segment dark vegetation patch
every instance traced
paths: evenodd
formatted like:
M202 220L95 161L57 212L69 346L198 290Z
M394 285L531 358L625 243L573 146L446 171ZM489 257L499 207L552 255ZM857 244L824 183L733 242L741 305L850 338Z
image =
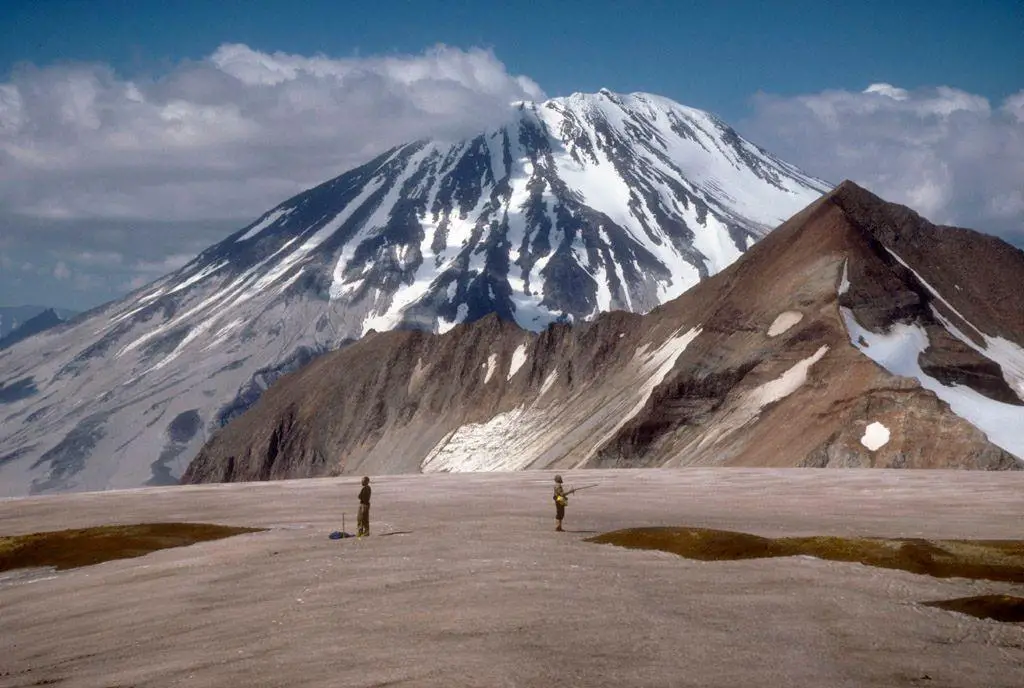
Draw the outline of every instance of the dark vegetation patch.
M991 619L996 621L1017 623L1024 622L1024 598L997 594L923 603L924 605L965 614L979 618Z
M853 538L831 536L768 538L744 533L698 528L672 527L657 527L619 530L588 538L589 542L615 545L637 549L655 549L702 561L720 561L805 555L827 560L851 562L943 578L958 577L1024 583L1024 541L1008 540L948 540Z
M161 549L185 546L200 542L215 540L235 535L262 531L266 529L196 523L153 523L147 524L102 526L90 528L34 533L25 535L0 537L0 572L14 569L36 567L54 567L59 570L92 565L108 561L141 556Z

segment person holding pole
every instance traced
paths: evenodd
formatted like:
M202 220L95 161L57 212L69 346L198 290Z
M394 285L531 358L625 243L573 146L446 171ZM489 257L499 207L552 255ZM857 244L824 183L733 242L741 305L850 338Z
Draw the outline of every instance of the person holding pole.
M581 487L572 488L566 491L563 486L563 480L561 475L555 475L554 499L556 507L556 531L563 532L562 523L565 513L565 507L568 501L568 495L572 494L579 490L592 488L597 486L597 484L586 485Z
M362 477L362 487L358 495L359 503L357 518L357 537L369 536L370 532L369 523L369 517L371 490L369 477Z

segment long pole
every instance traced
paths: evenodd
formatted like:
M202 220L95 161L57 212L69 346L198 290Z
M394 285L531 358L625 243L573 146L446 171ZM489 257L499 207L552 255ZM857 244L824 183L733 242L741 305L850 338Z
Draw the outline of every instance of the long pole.
M572 488L572 491L577 491L590 488L600 486L597 484L589 484L591 485L587 485L576 488Z

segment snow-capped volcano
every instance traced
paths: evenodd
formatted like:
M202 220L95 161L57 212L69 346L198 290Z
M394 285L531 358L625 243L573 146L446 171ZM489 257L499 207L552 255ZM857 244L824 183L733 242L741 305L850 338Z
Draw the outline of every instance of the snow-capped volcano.
M400 146L357 168L282 203L179 270L73 323L0 353L0 494L125 487L174 481L209 435L251 404L275 377L374 329L416 328L440 332L491 313L535 331L556 320L587 319L605 310L649 311L732 263L770 229L828 190L828 185L769 155L709 114L648 94L619 95L603 91L536 103L518 103L502 125L471 139L453 143L422 141Z
M762 235L829 188L748 142L711 115L647 93L622 96L604 92L518 105L509 124L454 145L429 141L400 146L368 164L278 206L188 267L186 279L226 267L274 265L256 284L283 289L302 274L315 274L322 294L358 316L361 326L349 335L407 324L438 330L494 312L534 331L561 317L584 318L612 308L642 312L677 295L730 264Z

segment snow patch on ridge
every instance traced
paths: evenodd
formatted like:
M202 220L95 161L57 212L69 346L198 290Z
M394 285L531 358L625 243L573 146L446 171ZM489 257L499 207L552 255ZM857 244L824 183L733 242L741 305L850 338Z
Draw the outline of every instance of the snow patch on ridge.
M890 438L890 432L888 428L881 423L876 421L871 423L866 427L865 432L860 440L861 444L870 450L875 451L887 444Z
M816 363L822 359L829 349L828 345L823 345L813 355L797 362L778 377L751 390L719 421L705 432L697 444L698 449L709 446L756 421L764 407L791 395L805 383L810 369Z
M546 414L540 410L528 410L520 407L508 412L497 414L485 423L463 425L440 441L421 463L422 473L441 472L456 472L520 470L526 467L533 458L533 453L528 451L531 433L523 431L524 427L529 427L542 420Z
M798 311L785 311L776 317L770 326L767 332L767 336L771 337L775 337L782 334L800 322L803 317L803 313Z
M296 209L294 208L284 208L272 211L268 214L260 221L251 228L243 235L235 239L236 243L244 241L254 237L268 227L275 223L280 219L289 215Z
M557 369L550 373L543 383L538 396L539 398L548 392L554 384L558 377Z
M527 348L527 343L522 343L516 347L513 353L509 370L506 378L509 382L527 360L526 352Z
M875 334L859 324L850 309L841 306L840 310L852 344L860 351L892 374L915 379L922 387L931 391L948 404L952 412L981 430L991 442L1020 459L1024 459L1024 407L1007 404L990 399L968 387L960 385L947 386L922 371L917 358L930 346L927 334L918 326L901 323L894 324L888 334Z
M936 309L934 305L930 304L931 312L942 325L955 337L982 355L998 364L1002 370L1004 379L1020 399L1024 402L1024 349L1013 342L1002 338L987 335L966 318L928 282L905 261L892 250L886 250L902 265L913 273L920 283L927 288L932 295L942 303L965 324L985 341L985 347L980 347L969 337Z
M637 367L635 391L632 397L633 405L622 414L621 420L612 427L594 446L599 450L645 407L654 389L663 382L664 378L674 367L678 358L702 332L702 327L699 325L682 334L678 331L652 351L648 351L649 344L645 343L637 349L633 361ZM582 466L593 457L587 456L576 467Z
M838 288L838 294L842 295L847 293L851 285L851 284L848 278L848 258L846 258L843 263L842 274L840 284Z
M886 247L886 251L904 267L910 271L920 283L928 289L934 297L942 303L963 322L969 326L979 334L983 334L975 327L947 300L927 281L903 259L896 253Z
M977 352L996 363L1000 366L1004 379L1019 398L1024 402L1024 350L1013 342L1000 337L990 337L982 332L982 336L986 343L986 347L981 347L968 337L948 319L931 306L932 314L952 335Z
M491 353L486 364L487 370L485 376L484 384L488 383L496 369L497 363L497 354Z
M984 335L987 346L982 353L1000 365L1004 378L1020 399L1024 402L1024 349L1013 342L1000 337L991 337Z
M753 390L748 397L752 407L756 405L755 415L759 414L763 407L790 395L803 385L806 380L810 368L824 356L830 348L824 344L811 356L798 362L776 379L766 383Z

